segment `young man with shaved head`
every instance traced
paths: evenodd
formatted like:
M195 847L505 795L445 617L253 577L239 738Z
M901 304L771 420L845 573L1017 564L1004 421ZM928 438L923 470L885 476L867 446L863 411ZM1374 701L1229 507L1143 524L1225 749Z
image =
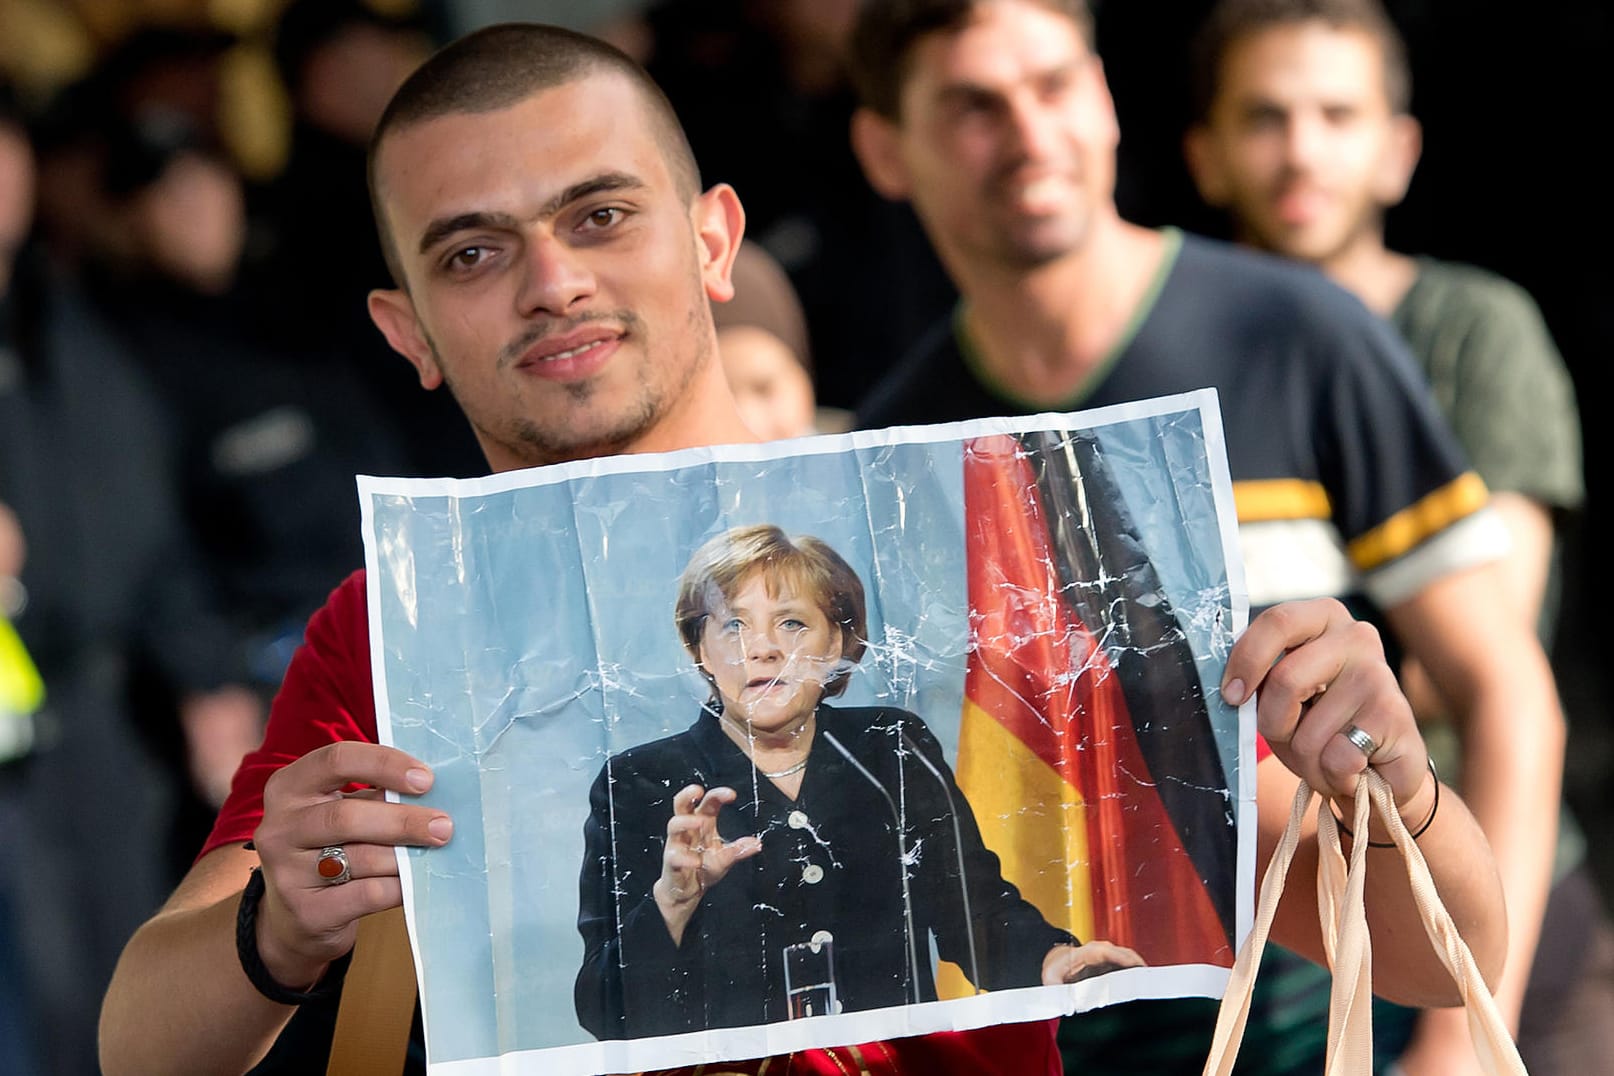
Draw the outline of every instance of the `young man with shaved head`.
M1209 386L1219 391L1253 607L1322 594L1341 598L1389 628L1389 637L1422 663L1464 729L1464 785L1506 870L1514 959L1528 964L1546 893L1564 750L1564 723L1551 670L1535 634L1518 618L1494 615L1508 600L1497 566L1508 536L1398 338L1351 296L1319 275L1272 258L1168 229L1145 229L1121 218L1114 197L1120 128L1083 0L866 0L851 38L852 73L864 105L854 117L853 142L870 182L886 196L911 202L962 297L953 314L923 337L858 408L857 425L871 427L1094 407ZM1114 1036L1118 1071L1173 1037L1140 1021ZM1296 1035L1261 1040L1272 1072L1308 1062ZM1184 1031L1182 1065L1209 1033L1211 1013L1201 1013L1199 1033ZM1112 1016L1067 1021L1068 1036L1089 1035ZM1321 1026L1308 1047L1318 1057L1327 1040ZM1072 1041L1072 1058L1094 1059Z
M371 316L429 389L447 383L497 471L620 452L646 452L748 440L723 377L708 301L730 298L729 271L744 221L736 194L722 183L702 192L667 103L633 63L594 40L540 26L489 27L445 48L403 86L378 128L372 150L371 188L399 287L371 294ZM245 762L211 839L169 903L130 940L103 1007L101 1055L107 1072L241 1072L266 1056L308 994L324 995L351 946L360 917L401 903L395 845L437 847L452 839L454 820L410 800L433 780L423 765L376 742L362 573L353 575L314 618L275 704L263 749ZM1294 603L1256 619L1231 653L1224 695L1237 704L1261 686L1260 723L1274 750L1260 770L1292 793L1298 772L1349 810L1345 795L1370 759L1340 733L1354 722L1378 743L1370 763L1390 782L1405 818L1415 824L1431 813L1437 793L1415 725L1374 633L1332 601ZM748 1064L797 1072L944 1073L1058 1073L1051 1023L1044 1022L883 1042ZM1420 843L1487 974L1494 974L1505 935L1498 885L1482 836L1458 798L1446 791ZM1432 953L1388 945L1376 965L1384 986L1408 1001L1455 1003L1455 994ZM1380 871L1369 895L1376 923L1400 932L1418 929L1406 884ZM1322 952L1315 914L1297 904L1282 911L1276 932L1305 952ZM330 885L317 871L322 848L345 847L352 877ZM1284 811L1262 812L1262 856L1270 855ZM400 792L402 803L342 791L356 784ZM238 946L235 927L243 903L256 914ZM1316 859L1303 851L1300 870L1313 873Z

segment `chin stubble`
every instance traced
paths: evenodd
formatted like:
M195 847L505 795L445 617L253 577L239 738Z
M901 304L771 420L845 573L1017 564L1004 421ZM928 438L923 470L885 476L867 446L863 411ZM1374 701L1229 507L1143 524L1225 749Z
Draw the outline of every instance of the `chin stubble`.
M571 429L563 420L550 427L521 415L501 430L490 429L476 421L464 407L464 398L431 336L425 337L450 392L482 436L500 444L532 466L622 453L643 437L663 419L672 406L688 396L697 371L712 357L709 326L703 326L702 315L707 309L701 292L702 305L691 308L682 329L698 341L698 354L677 373L676 380L669 384L658 383L642 318L627 310L575 319L561 330L548 326L530 330L501 351L498 366L502 369L516 362L539 338L595 321L610 321L623 327L626 338L635 341L647 356L636 371L636 383L631 397L604 428L588 431ZM597 382L591 380L561 384L568 409L588 407L601 388Z

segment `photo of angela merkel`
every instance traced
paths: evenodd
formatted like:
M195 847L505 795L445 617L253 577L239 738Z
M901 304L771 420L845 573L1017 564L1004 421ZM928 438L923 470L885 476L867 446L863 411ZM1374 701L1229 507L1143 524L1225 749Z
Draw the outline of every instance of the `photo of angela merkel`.
M694 552L680 580L675 619L683 644L712 690L687 731L611 756L591 787L578 924L586 948L574 995L580 1023L600 1039L643 1037L930 1001L937 998L932 953L957 964L976 987L991 990L1067 982L1107 969L1143 963L1129 948L1080 939L1052 926L1004 880L932 732L918 715L892 706L834 706L868 646L864 585L844 559L821 540L758 524L721 533Z

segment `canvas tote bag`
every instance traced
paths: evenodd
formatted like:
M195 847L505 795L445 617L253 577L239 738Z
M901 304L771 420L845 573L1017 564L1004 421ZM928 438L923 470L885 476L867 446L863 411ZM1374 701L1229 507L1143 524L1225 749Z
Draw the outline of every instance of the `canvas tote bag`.
M1372 1069L1371 998L1371 946L1364 905L1369 807L1376 810L1404 859L1415 901L1432 946L1459 986L1480 1065L1493 1076L1524 1076L1526 1070L1470 952L1442 904L1423 856L1401 819L1387 781L1369 767L1358 782L1352 831L1364 837L1353 842L1348 868L1334 816L1325 803L1318 813L1319 870L1318 877L1319 916L1326 955L1333 974L1325 1076L1370 1076ZM1211 1050L1203 1071L1206 1076L1230 1076L1249 1013L1256 971L1299 839L1300 826L1315 792L1302 780L1281 841L1262 881L1254 925L1235 963L1221 1005Z

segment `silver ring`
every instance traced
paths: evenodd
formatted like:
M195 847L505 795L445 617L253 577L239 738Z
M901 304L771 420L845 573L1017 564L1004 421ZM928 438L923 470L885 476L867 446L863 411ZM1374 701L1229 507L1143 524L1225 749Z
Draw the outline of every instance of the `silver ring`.
M1354 746L1363 753L1370 761L1379 748L1378 742L1368 733L1354 724L1350 724L1342 731L1342 735Z
M339 846L330 846L322 849L316 862L316 869L321 881L329 885L337 885L346 883L352 879L349 861L345 850Z

